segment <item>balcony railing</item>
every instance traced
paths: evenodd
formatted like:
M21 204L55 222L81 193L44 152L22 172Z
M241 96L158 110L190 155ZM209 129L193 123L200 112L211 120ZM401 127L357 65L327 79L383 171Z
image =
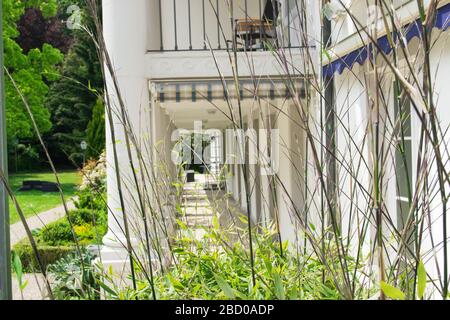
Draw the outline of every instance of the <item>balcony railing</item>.
M301 6L302 0L289 0L283 1L267 0L158 0L157 4L159 12L159 40L153 41L151 51L178 51L213 50L227 50L235 48L240 51L262 51L272 47L295 48L301 48L306 46L299 32L303 27L303 20ZM153 42L159 42L159 49L158 44Z

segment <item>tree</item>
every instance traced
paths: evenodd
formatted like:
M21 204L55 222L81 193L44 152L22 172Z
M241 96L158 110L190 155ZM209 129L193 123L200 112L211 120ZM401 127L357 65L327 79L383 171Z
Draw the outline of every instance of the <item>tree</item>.
M50 131L52 124L50 120L50 112L45 106L44 101L49 90L48 83L57 79L59 75L57 66L62 62L63 56L60 51L47 44L43 44L41 48L34 48L25 53L15 39L20 35L17 29L17 23L27 7L34 6L42 10L44 17L49 17L56 14L57 5L55 0L37 0L31 1L3 0L4 11L3 28L5 59L4 64L19 88L26 98L28 102L39 129L43 133ZM25 110L22 100L8 77L5 77L6 114L8 146L14 146L23 141L27 141L36 137L29 115ZM13 152L10 147L9 152Z
M93 109L92 114L92 118L88 125L87 132L87 144L88 142L87 158L93 158L97 159L105 148L105 111L103 101L99 98Z
M102 94L103 90L103 81L100 62L99 61L95 44L87 33L83 30L73 30L74 43L66 57L61 72L62 76L60 80L52 85L46 103L52 115L53 128L51 134L48 138L52 149L52 154L61 155L54 159L60 163L81 164L83 160L83 155L80 149L80 142L87 139L87 131L88 125L92 118L93 109L96 104L98 96ZM91 22L86 16L84 23L88 28Z
M32 49L37 48L42 48L43 45L47 43L58 49L66 54L71 46L73 40L66 30L66 26L63 21L61 12L55 17L46 18L39 8L34 7L32 8L27 8L18 22L18 30L20 34L16 40L26 54Z

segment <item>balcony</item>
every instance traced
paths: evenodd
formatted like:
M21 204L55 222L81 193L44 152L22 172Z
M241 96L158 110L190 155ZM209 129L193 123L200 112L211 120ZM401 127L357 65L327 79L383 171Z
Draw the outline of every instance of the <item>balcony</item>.
M149 43L149 52L205 51L216 50L259 51L267 51L274 47L279 48L303 48L309 45L302 35L302 28L304 24L304 12L301 8L305 0L231 0L227 1L221 0L153 0L151 8L152 12L150 25L152 30Z

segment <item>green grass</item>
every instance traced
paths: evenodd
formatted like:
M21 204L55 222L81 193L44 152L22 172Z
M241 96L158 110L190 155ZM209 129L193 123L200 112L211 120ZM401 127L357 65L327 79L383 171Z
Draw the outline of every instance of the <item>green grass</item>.
M11 186L14 191L21 208L24 213L27 217L43 212L62 205L60 194L57 192L46 193L39 191L34 191L22 192L18 191L22 185L22 180L39 180L52 182L56 181L53 172L34 172L32 173L20 173L10 175L9 180ZM75 194L77 186L81 181L81 175L76 171L63 171L58 174L62 187L66 199L72 198ZM11 200L9 204L10 210L10 223L12 224L21 220Z

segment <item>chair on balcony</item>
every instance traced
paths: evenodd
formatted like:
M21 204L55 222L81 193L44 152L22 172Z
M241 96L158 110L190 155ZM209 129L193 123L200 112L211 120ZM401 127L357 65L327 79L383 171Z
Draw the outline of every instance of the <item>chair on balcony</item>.
M265 50L264 45L265 41L274 41L276 38L276 30L275 26L271 22L258 19L252 19L249 18L245 19L235 19L235 34L236 42L238 46L237 50L248 51Z

